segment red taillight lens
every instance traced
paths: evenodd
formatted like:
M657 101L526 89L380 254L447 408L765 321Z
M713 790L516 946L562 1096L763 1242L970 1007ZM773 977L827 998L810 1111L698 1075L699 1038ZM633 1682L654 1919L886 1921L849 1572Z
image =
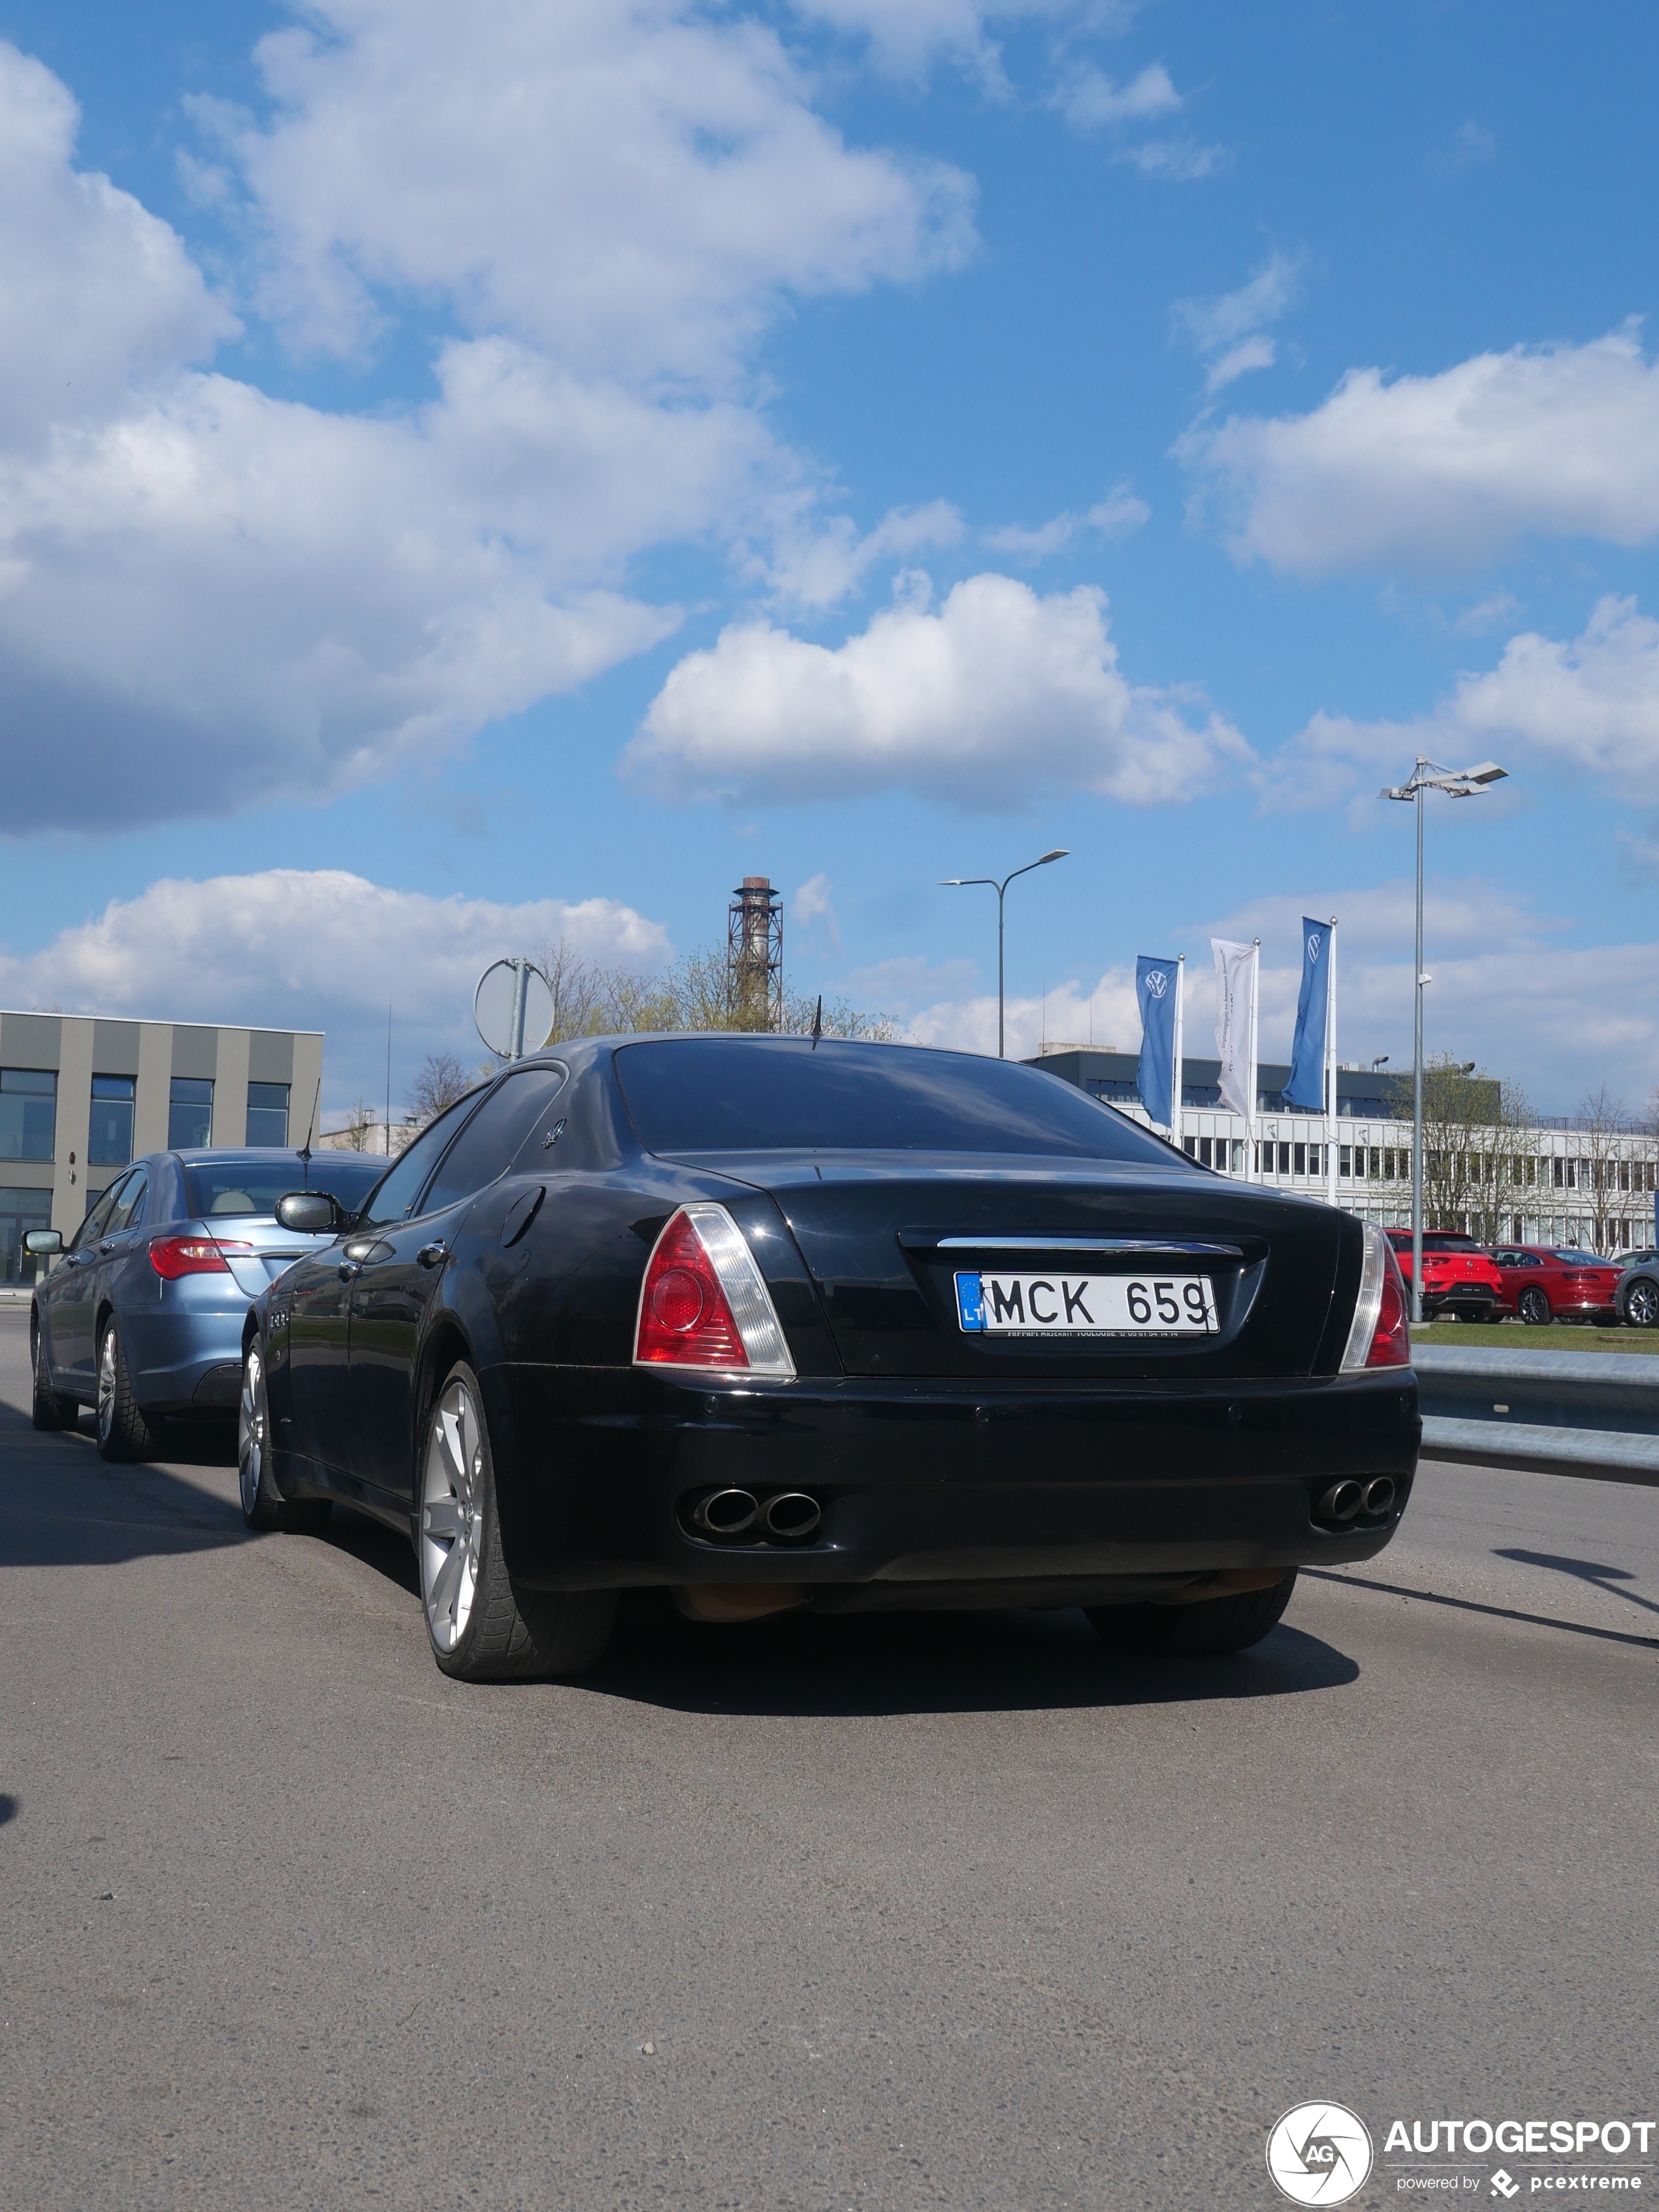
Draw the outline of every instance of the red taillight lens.
M242 1241L182 1237L165 1237L151 1240L149 1256L154 1271L164 1279L172 1280L191 1274L228 1272L225 1254L229 1251L251 1252L254 1247Z
M1341 1363L1342 1371L1411 1364L1407 1300L1400 1266L1391 1243L1373 1224L1362 1224L1364 1248L1360 1282L1349 1336Z
M635 1357L640 1362L716 1369L746 1369L750 1363L730 1303L693 1220L683 1211L672 1220L652 1255L642 1291Z
M1364 1363L1366 1369L1395 1366L1409 1366L1411 1359L1407 1301L1401 1273L1390 1249L1383 1276L1376 1323Z

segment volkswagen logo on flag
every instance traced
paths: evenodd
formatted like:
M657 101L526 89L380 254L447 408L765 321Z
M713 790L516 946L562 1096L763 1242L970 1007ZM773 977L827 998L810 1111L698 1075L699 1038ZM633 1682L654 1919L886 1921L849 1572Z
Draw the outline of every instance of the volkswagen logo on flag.
M1310 935L1306 943L1307 954L1310 962L1316 962L1322 951L1322 939L1316 933Z
M1356 2114L1340 2106L1325 2101L1298 2105L1281 2117L1268 2136L1266 2160L1271 2179L1282 2195L1297 2205L1339 2205L1352 2198L1364 2185L1373 2166L1373 2147L1368 2130Z
M1168 986L1168 978L1164 970L1153 969L1147 971L1145 979L1147 990L1153 999L1159 1000L1165 994Z

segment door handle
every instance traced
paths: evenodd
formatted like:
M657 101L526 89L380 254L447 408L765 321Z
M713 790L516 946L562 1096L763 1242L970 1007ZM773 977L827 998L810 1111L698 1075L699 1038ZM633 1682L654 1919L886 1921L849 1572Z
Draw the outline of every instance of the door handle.
M107 1255L114 1252L117 1247L113 1241L102 1241L98 1247L100 1255Z
M416 1255L418 1263L424 1268L432 1269L441 1265L447 1255L447 1246L444 1240L437 1240L421 1248Z
M338 1265L337 1272L340 1279L343 1282L349 1282L361 1272L362 1262L355 1261L342 1261Z

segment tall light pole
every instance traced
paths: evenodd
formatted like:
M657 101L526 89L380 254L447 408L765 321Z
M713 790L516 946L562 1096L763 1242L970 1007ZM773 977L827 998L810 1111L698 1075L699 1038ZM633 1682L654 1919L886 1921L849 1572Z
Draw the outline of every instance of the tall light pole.
M995 878L942 879L942 887L966 887L982 884L993 888L997 893L999 903L998 934L999 938L999 1059L1005 1058L1004 898L1008 884L1018 876L1068 856L1070 848L1054 848L1035 861L1012 872L1000 882Z
M1416 906L1414 1004L1413 1191L1413 1269L1411 1288L1411 1320L1421 1324L1423 1211L1423 992L1431 978L1424 972L1424 848L1425 796L1429 789L1438 789L1456 799L1475 795L1507 775L1507 771L1490 760L1462 772L1452 772L1419 755L1412 778L1398 787L1384 787L1379 796L1416 806Z

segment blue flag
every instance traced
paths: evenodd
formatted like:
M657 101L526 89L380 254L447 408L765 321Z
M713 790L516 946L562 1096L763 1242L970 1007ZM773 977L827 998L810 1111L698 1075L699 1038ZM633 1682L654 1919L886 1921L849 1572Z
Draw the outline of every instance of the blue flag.
M1177 998L1177 962L1140 955L1136 963L1136 988L1143 1026L1143 1041L1138 1067L1137 1087L1142 1101L1154 1122L1169 1127L1172 1109L1176 1018Z
M1326 1104L1325 1091L1331 927L1328 923L1304 917L1304 965L1292 1053L1291 1075L1283 1093L1287 1103L1322 1114Z

